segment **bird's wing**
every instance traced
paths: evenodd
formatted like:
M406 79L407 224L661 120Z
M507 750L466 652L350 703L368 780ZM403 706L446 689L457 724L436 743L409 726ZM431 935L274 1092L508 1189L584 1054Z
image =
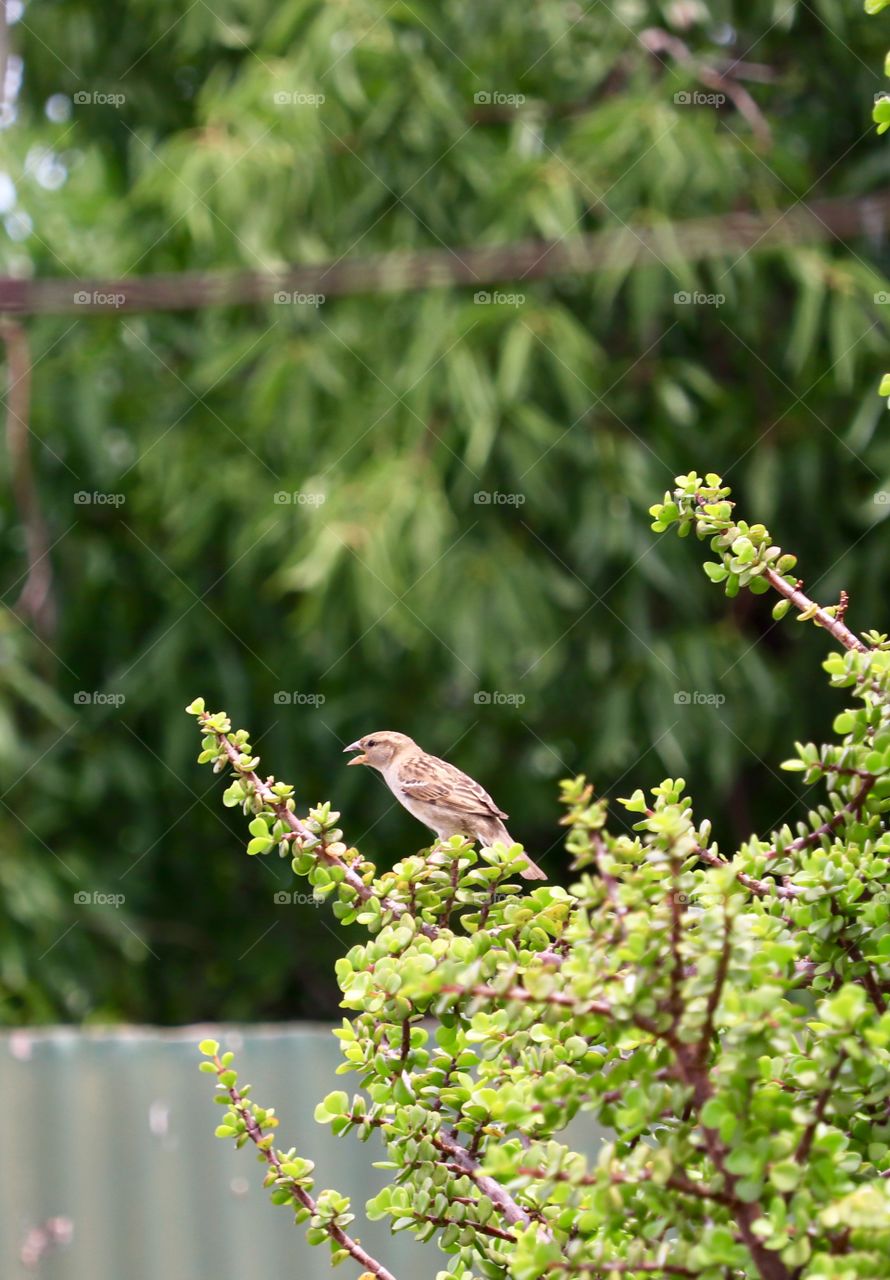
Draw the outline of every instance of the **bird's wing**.
M413 798L430 805L456 808L465 812L497 817L503 819L510 816L500 810L490 796L477 782L448 762L424 753L410 756L401 763L398 776L400 786Z

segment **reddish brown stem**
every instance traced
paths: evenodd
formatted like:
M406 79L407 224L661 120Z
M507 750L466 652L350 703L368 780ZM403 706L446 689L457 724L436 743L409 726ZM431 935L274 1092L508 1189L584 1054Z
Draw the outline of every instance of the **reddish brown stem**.
M813 618L847 649L862 652L868 652L867 646L854 635L841 618L831 615L823 608L818 606L797 587L793 587L774 569L766 568L763 576L777 592L790 602L800 612L805 612L814 608Z
M284 1178L279 1158L272 1148L259 1145L265 1136L261 1127L251 1112L235 1085L227 1089L233 1108L244 1122L248 1136L257 1146L261 1156L279 1179ZM365 1270L378 1280L397 1280L385 1266L370 1255L360 1244L335 1224L327 1224L324 1228L333 1240L363 1266ZM285 1185L304 1208L315 1215L318 1204L309 1192L293 1179L285 1179ZM218 1075L225 1071L219 1057L214 1057Z
M575 1274L593 1277L621 1273L636 1273L640 1272L685 1277L696 1277L702 1273L677 1264L659 1263L652 1261L631 1262L619 1261L602 1261L594 1263L575 1265L559 1262L550 1264L548 1271L552 1273Z
M739 1233L762 1280L791 1280L791 1273L776 1252L767 1248L754 1230L754 1226L764 1215L764 1208L758 1202L750 1203L740 1198L736 1192L737 1179L728 1169L726 1163L727 1151L717 1131L699 1122L706 1149L713 1165L723 1177L725 1189L733 1204L733 1210ZM699 1114L714 1092L706 1065L702 1060L696 1045L675 1042L673 1046L676 1057L679 1077L692 1089L694 1107Z
M844 820L847 816L858 816L875 781L875 775L866 773L862 785L853 797L839 810L814 830L796 838L781 849L773 847L766 851L763 856L770 859L786 856L818 843L821 838L832 833Z
M805 1131L798 1145L795 1155L796 1161L801 1164L805 1164L815 1137L816 1131L823 1118L835 1084L845 1059L845 1053L841 1051L829 1074L827 1083L817 1100L812 1120Z
M782 899L793 899L799 896L800 892L796 887L783 885L771 880L759 879L742 872L737 872L736 877L739 883L760 897L776 896ZM713 867L725 867L730 865L727 860L711 850L698 846L695 851L700 860Z
M712 1190L703 1184L694 1182L682 1174L672 1174L662 1186L681 1194L725 1205L732 1206L734 1202L722 1191ZM602 1178L594 1174L575 1177L564 1171L553 1173L542 1167L521 1167L516 1171L521 1175L534 1177L543 1181L563 1182L579 1186L594 1186L602 1183ZM623 1185L634 1185L634 1180L612 1174L609 1181ZM652 1182L651 1175L644 1171L635 1180L641 1184Z

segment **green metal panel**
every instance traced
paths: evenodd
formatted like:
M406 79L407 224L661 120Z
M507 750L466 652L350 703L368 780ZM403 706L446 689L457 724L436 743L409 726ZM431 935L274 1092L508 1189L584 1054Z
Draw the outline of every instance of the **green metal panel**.
M444 1260L435 1248L422 1248L407 1236L391 1237L385 1224L363 1224L363 1203L382 1185L383 1174L370 1166L383 1155L380 1143L334 1138L311 1118L316 1101L345 1080L333 1078L340 1050L329 1028L303 1025L191 1027L171 1031L139 1028L86 1031L63 1028L0 1035L0 1095L4 1099L0 1151L0 1278L7 1280L30 1276L18 1257L27 1230L60 1215L73 1220L72 1243L47 1255L37 1274L43 1280L250 1280L284 1277L318 1280L331 1275L327 1248L309 1248L287 1209L270 1205L254 1155L212 1136L222 1112L213 1102L213 1080L198 1072L197 1042L206 1035L237 1051L242 1080L253 1083L256 1100L278 1107L281 1141L317 1161L317 1188L333 1186L351 1195L357 1208L356 1233L405 1280L433 1278ZM356 1265L347 1263L333 1274L356 1277Z
M408 1235L391 1236L385 1223L364 1224L363 1204L386 1180L371 1164L385 1154L378 1140L361 1145L354 1135L337 1141L311 1118L315 1103L334 1087L350 1088L350 1078L333 1075L342 1058L330 1027L280 1024L265 1026L200 1026L169 1030L134 1028L17 1031L0 1035L0 1095L3 1101L0 1135L0 1279L34 1280L20 1260L21 1245L29 1230L60 1216L73 1221L72 1243L47 1254L36 1273L41 1280L318 1280L332 1276L327 1247L308 1248L288 1209L272 1206L261 1185L262 1171L248 1148L238 1152L212 1135L223 1110L213 1103L213 1079L199 1072L197 1044L206 1035L235 1051L242 1081L253 1083L255 1100L277 1108L280 1141L316 1161L316 1189L332 1186L352 1196L361 1241L403 1280L431 1280L447 1261L432 1244L421 1247ZM597 1139L593 1127L573 1125L575 1141L590 1152ZM358 1268L349 1261L334 1274L355 1280Z

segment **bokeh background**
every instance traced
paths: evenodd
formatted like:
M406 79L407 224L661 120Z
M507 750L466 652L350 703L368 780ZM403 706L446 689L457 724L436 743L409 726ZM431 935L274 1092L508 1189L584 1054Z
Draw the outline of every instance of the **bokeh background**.
M198 694L251 730L266 770L295 784L301 807L328 798L342 811L347 838L384 865L423 844L425 835L366 770L345 770L341 746L373 728L400 728L484 781L554 878L570 877L560 844L558 780L582 770L609 796L681 774L725 843L804 813L807 797L777 770L794 737L821 737L837 705L818 668L826 641L813 629L772 623L768 599L726 600L705 578L697 545L655 539L646 513L680 471L724 473L748 517L767 523L823 602L848 589L853 628L886 627L890 443L878 382L886 361L888 147L870 121L888 37L880 22L842 0L677 0L485 6L471 0L92 3L10 2L0 184L2 274L59 281L69 305L32 302L8 322L31 351L29 470L14 421L1 455L3 610L0 620L0 1022L11 1024L326 1019L338 1014L331 961L347 944L324 911L274 898L294 888L287 863L243 857L244 824L221 806L222 781L197 768L195 726L182 710ZM277 301L271 275L252 303L180 309L178 272L277 272L292 264L331 269L315 300ZM406 250L444 255L444 276L432 285L409 273L400 288L334 282L350 264ZM168 274L167 310L75 301L84 281ZM540 251L496 280L467 266L468 252L534 241ZM571 267L545 241L570 249L609 232L606 253ZM45 554L29 569L29 542L43 524Z

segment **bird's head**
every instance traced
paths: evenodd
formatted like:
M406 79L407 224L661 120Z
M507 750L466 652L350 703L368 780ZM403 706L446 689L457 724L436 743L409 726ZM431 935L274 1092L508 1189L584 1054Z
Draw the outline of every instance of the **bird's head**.
M344 748L345 753L356 751L361 753L349 761L349 765L363 764L382 770L389 766L403 752L416 746L413 740L405 734L393 731L379 731L367 735Z

